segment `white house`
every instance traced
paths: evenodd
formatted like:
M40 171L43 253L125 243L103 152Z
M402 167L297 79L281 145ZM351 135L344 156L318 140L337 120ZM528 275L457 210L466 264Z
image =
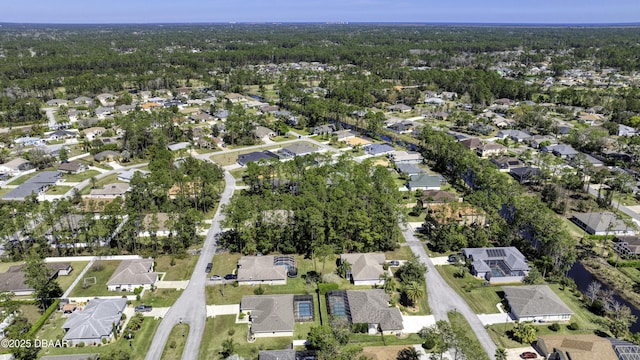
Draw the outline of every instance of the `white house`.
M107 286L109 291L127 291L131 292L135 289L141 287L145 289L150 289L159 279L159 274L153 271L154 259L133 259L131 260L123 260L116 269L108 281Z

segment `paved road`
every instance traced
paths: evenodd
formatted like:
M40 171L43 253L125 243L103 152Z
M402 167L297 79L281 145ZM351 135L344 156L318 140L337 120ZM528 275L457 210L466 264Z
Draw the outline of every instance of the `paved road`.
M183 360L191 360L198 359L200 345L204 331L206 319L205 285L207 281L205 270L207 263L211 262L216 250L215 235L221 231L220 224L224 217L221 211L222 206L229 203L235 189L235 180L229 172L225 170L225 188L211 226L208 232L199 258L189 284L183 293L169 310L156 331L155 335L145 359L150 360L160 360L170 333L174 326L182 321L190 325L189 336L182 356Z
M53 108L47 107L49 108L42 108L48 118L48 125L49 129L56 129L57 127L57 122L55 117L54 112L58 110L57 108Z
M427 287L428 298L432 313L435 317L436 321L441 320L448 320L447 313L450 311L456 311L461 313L467 320L490 359L494 359L496 346L476 314L471 309L468 305L446 282L437 271L433 263L426 253L421 241L415 237L412 228L402 228L402 233L414 254L426 265L428 270L425 275Z

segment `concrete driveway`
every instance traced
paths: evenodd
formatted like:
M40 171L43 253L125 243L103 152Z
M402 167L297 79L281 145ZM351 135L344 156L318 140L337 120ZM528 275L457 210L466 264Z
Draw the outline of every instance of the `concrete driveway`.
M533 352L539 355L538 359L544 359L533 347L529 346L527 347L508 349L506 349L507 356L507 360L519 360L523 359L519 356L524 352Z
M182 281L159 281L156 283L156 287L160 289L160 288L167 289L184 289L188 286L189 282L189 280L184 280Z
M423 316L413 316L403 315L403 333L417 333L424 327L429 327L435 325L436 320L433 315Z
M235 315L239 314L240 310L239 304L231 304L227 305L207 305L206 307L207 317L213 317L221 315Z

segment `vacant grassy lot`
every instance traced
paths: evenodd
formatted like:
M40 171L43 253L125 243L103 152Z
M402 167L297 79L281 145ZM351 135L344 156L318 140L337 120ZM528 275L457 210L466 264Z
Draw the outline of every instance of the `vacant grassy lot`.
M248 324L235 324L235 316L231 315L213 317L207 319L204 334L200 348L199 360L221 358L220 353L222 350L222 342L229 338L233 339L238 355L246 359L256 359L260 350L265 350L284 349L292 343L293 337L258 338L253 344L246 341L248 330Z
M436 268L445 280L469 305L475 313L483 314L498 313L496 305L502 301L502 290L500 286L493 285L483 286L484 281L476 278L469 273L463 278L459 278L454 275L460 268L456 266L446 265L444 266L436 266Z
M122 183L124 182L117 179L119 174L115 173L117 174L111 174L97 180L95 184L95 189L100 189L104 187L104 185L112 183ZM81 194L84 195L88 195L92 188L90 183L89 186L86 187L81 190Z
M170 289L157 289L154 291L146 290L140 301L134 301L132 305L136 306L141 304L150 305L154 307L169 307L173 305L183 292L182 290Z
M414 255L409 246L401 246L396 249L392 251L389 251L385 252L385 258L388 260L407 260L411 259Z
M188 280L190 279L195 267L195 265L198 259L198 256L187 255L182 258L174 258L174 266L171 265L171 261L172 257L168 255L161 255L155 258L156 264L154 271L159 272L164 272L166 273L162 280L165 281Z
M186 324L179 324L174 326L167 342L164 349L161 359L164 360L178 360L182 358L182 354L188 337L189 330L189 326Z
M253 152L257 151L272 150L277 149L282 147L282 145L265 145L254 148L248 149L239 149L236 151L232 151L222 154L215 154L210 157L211 161L212 161L221 166L231 165L236 163L239 155Z
M129 294L131 293L119 292L111 292L107 290L107 282L117 267L121 262L117 260L112 260L108 261L96 261L92 267L87 272L70 294L70 297L86 297L114 295L120 295ZM95 277L96 283L83 290L83 286L84 279L90 278Z
M66 181L69 182L81 182L85 180L89 179L100 174L100 172L96 170L89 170L76 174L63 174L62 178Z
M478 349L478 351L474 351L474 359L481 360L490 360L485 351L479 351L483 349L478 340L475 334L466 320L462 314L455 312L449 312L448 317L454 332L459 335L463 335L468 341L462 345L468 357L471 352L469 349Z

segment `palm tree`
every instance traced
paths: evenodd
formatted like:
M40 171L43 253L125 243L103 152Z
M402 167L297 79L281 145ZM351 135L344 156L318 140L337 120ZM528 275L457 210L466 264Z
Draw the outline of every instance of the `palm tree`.
M222 352L221 350L222 355L226 358L235 353L236 343L234 343L233 338L228 338L222 342Z
M413 347L407 347L409 348L402 349L398 354L396 358L398 360L419 360L421 357L419 352Z
M416 304L419 300L425 296L425 292L423 287L417 282L413 281L408 283L404 287L403 292L406 297L412 304Z
M380 275L379 280L383 281L383 285L382 285L385 292L385 293L389 294L395 290L396 288L396 283L394 278L386 271Z
M495 354L495 359L498 360L506 360L507 358L506 350L504 348L500 347L496 349Z

